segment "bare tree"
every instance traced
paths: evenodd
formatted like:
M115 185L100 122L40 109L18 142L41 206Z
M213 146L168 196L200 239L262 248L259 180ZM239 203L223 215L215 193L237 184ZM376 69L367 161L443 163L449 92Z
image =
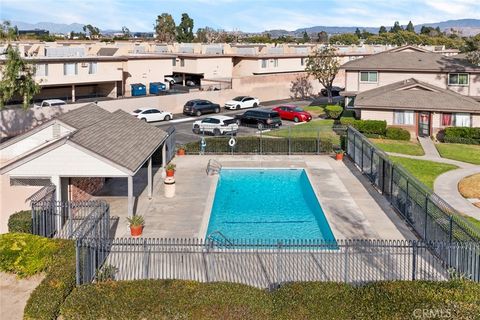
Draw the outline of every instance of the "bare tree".
M340 63L336 53L336 49L332 47L325 47L321 49L317 49L308 57L305 70L312 76L316 79L324 86L328 93L328 102L331 103L332 101L332 90L333 82L337 74L340 67Z
M313 87L309 79L309 75L299 75L295 80L291 82L290 92L292 93L291 98L296 99L303 99L307 98L311 95L313 91Z

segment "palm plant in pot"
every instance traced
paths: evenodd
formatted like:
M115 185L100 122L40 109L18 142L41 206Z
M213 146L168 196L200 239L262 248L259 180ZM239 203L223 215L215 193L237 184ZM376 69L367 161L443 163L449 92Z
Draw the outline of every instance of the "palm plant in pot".
M139 215L135 215L131 217L127 217L127 220L129 224L131 233L131 236L138 236L142 235L143 229L145 222L143 216Z
M176 165L172 163L169 163L166 167L166 176L169 177L173 177L175 172Z
M342 149L338 149L336 150L335 151L335 159L339 161L343 160L344 152Z
M181 146L183 147L180 147L177 151L177 155L182 156L186 154L186 150L185 147Z

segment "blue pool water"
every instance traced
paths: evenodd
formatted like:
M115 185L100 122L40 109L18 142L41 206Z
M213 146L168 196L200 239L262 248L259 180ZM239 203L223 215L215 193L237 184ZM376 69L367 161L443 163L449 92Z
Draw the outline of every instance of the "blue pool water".
M336 241L327 220L313 190L307 175L303 169L222 169L219 178L207 232L207 236L215 231L219 231L230 239L264 239L268 240L283 239L312 239Z

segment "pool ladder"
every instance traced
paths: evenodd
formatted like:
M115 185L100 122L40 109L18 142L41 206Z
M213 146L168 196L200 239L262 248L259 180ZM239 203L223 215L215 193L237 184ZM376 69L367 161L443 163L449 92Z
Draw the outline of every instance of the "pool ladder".
M221 245L226 246L233 245L233 242L228 239L223 233L218 230L217 230L215 231L214 231L207 236L207 239L213 243L211 244L218 245L216 246Z
M206 171L207 175L212 175L217 174L221 171L222 165L217 161L213 159L210 159L208 163Z

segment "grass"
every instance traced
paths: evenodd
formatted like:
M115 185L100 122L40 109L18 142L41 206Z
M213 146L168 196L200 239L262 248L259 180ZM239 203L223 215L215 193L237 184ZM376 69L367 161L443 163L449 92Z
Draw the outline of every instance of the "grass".
M395 140L381 139L370 139L374 144L376 146L382 150L386 152L392 152L402 154L417 156L421 156L425 154L423 149L418 142L404 141Z
M472 224L479 230L480 230L480 220L478 220L472 217L468 216L464 216L464 218L470 222Z
M320 106L307 106L303 107L303 109L311 114L313 118L318 117L319 117L325 114L324 107Z
M457 144L445 143L437 143L436 147L441 156L445 158L476 164L480 165L480 146L476 145Z
M345 319L411 319L416 309L441 310L448 312L451 319L473 319L480 314L480 285L474 282L462 281L429 282L417 281L380 282L354 286L346 284L327 282L289 283L272 292L239 284L227 283L204 283L176 280L141 280L139 281L113 281L86 285L75 288L62 307L60 316L64 319L201 319Z
M420 160L402 157L390 156L390 159L397 163L401 165L414 176L420 181L428 187L433 190L434 180L441 174L448 171L459 168L457 166L449 164L434 162L435 161Z
M286 128L277 130L273 130L265 133L265 135L277 137L281 137L304 138L317 138L317 135L319 135L321 139L327 139L334 144L339 144L340 142L339 136L332 130L334 120L312 120L312 121Z
M480 200L480 174L477 174L466 177L459 182L458 188L463 197L468 198L479 198Z

